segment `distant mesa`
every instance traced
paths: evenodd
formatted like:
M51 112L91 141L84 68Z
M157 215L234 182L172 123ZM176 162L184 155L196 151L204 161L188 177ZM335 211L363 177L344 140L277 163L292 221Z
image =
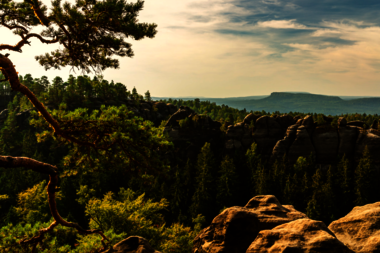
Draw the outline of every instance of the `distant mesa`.
M380 110L380 97L360 96L335 96L318 94L314 94L307 92L273 92L269 95L262 95L242 97L214 98L198 97L201 101L209 101L218 105L226 105L241 110L245 109L248 111L260 111L286 113L292 112L311 113L319 113L327 115L339 115L348 113L373 114L379 114ZM185 97L177 99L188 100L193 100L193 97ZM165 99L169 99L156 97L155 100Z

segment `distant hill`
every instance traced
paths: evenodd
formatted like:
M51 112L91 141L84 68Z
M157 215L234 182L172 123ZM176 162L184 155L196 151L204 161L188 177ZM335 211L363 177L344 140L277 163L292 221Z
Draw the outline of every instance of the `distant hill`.
M286 92L274 92L270 95L228 98L200 98L201 101L207 101L214 102L218 105L224 104L239 109L243 109L255 111L260 111L264 110L268 112L273 112L278 111L282 113L292 112L317 113L322 113L328 115L338 115L348 113L357 113L380 114L380 97L367 97L345 96L332 96L312 94L304 92L300 93ZM195 98L180 98L184 100L192 100ZM155 98L159 100L161 98Z

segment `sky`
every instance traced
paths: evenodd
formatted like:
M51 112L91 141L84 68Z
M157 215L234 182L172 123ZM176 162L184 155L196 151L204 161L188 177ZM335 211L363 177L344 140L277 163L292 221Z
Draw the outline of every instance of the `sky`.
M120 58L120 68L103 71L104 79L124 83L130 91L134 86L141 95L149 90L153 97L183 97L188 96L211 97L230 97L266 95L272 92L291 91L308 92L318 94L350 96L380 96L380 0L191 0L146 0L139 17L140 22L156 23L158 32L155 38L131 41L135 55L133 58ZM56 75L66 79L69 74L80 75L68 69L46 71L35 61L34 56L55 50L58 45L45 45L34 39L30 39L31 46L24 46L23 53L10 52L10 57L20 74L30 73L34 77L48 76L51 81ZM19 39L5 28L0 27L0 44L15 44ZM50 1L42 0L48 6Z

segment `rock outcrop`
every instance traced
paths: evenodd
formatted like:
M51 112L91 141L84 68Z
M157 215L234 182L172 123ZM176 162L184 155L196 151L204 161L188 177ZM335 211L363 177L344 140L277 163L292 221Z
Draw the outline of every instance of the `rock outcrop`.
M228 208L214 218L210 226L202 230L200 234L194 239L193 253L204 253L209 252L218 253L227 252L240 253L245 253L250 244L252 243L260 231L271 229L279 225L298 219L306 218L306 215L296 210L291 206L281 205L274 195L261 195L253 198L243 207L234 207Z
M280 225L270 230L264 230L259 233L256 238L249 247L246 253L259 253L274 252L281 253L290 252L315 253L313 252L334 253L353 253L353 251L351 250L335 237L335 236L326 226L323 222L304 218Z
M110 249L105 251L102 251L102 253L159 253L161 252L157 251L151 247L147 240L141 237L137 236L131 236L121 241L115 245Z
M346 216L331 223L328 228L333 232L338 239L355 252L360 253L371 253L380 252L380 201L375 203L356 207L349 213Z

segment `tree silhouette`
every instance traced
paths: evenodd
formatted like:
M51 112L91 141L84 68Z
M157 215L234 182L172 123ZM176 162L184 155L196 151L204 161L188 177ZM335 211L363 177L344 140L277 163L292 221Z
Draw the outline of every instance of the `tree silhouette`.
M156 24L138 23L137 16L143 7L144 1L139 0L135 3L128 3L123 0L76 0L76 4L63 3L59 0L53 0L51 10L47 12L47 7L39 0L25 0L21 2L10 0L1 0L0 5L0 27L7 28L20 37L20 41L15 45L0 44L0 50L7 50L21 53L25 45L31 45L31 39L37 39L43 43L61 45L60 49L35 57L38 62L47 70L52 68L57 69L68 66L75 68L87 73L94 71L98 73L107 68L119 68L119 61L112 56L133 57L132 45L124 40L128 38L139 40L146 37L153 38L156 33ZM19 92L26 96L54 131L54 135L78 145L86 147L90 150L106 150L117 144L131 160L140 149L136 146L132 152L129 147L134 143L121 143L120 137L110 138L110 134L116 130L109 125L100 127L94 120L87 120L81 124L56 119L47 110L32 91L27 86L27 82L21 84L15 65L8 53L4 55L0 54L0 70L5 78L0 81L8 81L13 91ZM22 167L27 168L39 173L48 174L50 179L48 185L48 199L50 210L54 220L48 228L41 229L37 235L30 239L24 238L19 243L32 246L32 251L36 250L37 245L42 242L45 234L51 231L59 224L77 229L80 234L91 234L96 233L102 236L102 242L107 239L101 230L85 230L77 224L65 221L59 214L56 205L56 190L58 179L58 170L56 166L25 157L0 156L0 167L9 168ZM33 33L31 29L41 25L44 29L39 33ZM43 90L47 79L40 80L39 84Z

